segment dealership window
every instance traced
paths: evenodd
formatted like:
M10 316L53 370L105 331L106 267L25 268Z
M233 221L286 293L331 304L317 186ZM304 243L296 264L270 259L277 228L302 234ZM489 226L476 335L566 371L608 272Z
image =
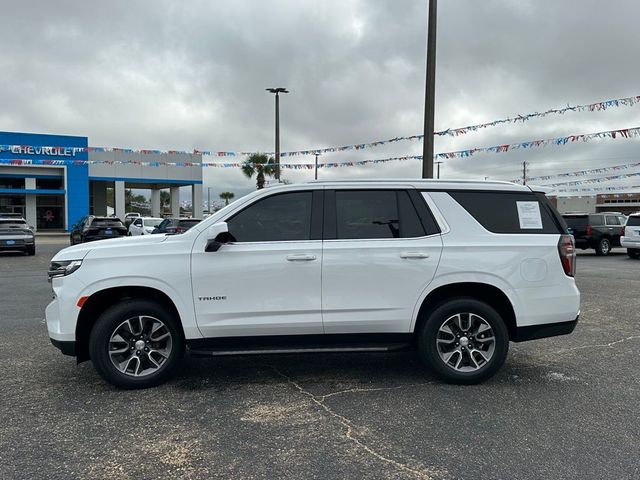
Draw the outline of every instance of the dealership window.
M24 178L4 177L0 177L0 189L25 189L25 182Z
M37 227L39 230L54 229L64 229L64 195L36 195L36 205Z
M23 218L25 215L25 195L0 195L0 213L15 213L20 214Z
M60 190L64 189L64 185L63 178L59 177L54 177L50 178L36 178L36 189L43 189Z

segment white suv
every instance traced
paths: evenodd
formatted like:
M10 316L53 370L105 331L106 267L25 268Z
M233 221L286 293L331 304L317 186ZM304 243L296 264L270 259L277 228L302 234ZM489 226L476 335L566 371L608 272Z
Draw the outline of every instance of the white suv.
M639 212L629 215L623 228L621 240L621 246L627 248L628 256L632 258L640 258L640 212Z
M110 240L65 248L54 257L49 271L55 296L45 311L51 343L80 361L91 359L99 374L118 387L137 388L160 384L169 378L187 349L192 355L357 351L391 351L416 347L423 361L442 378L453 383L477 383L492 376L505 361L510 341L520 341L571 333L579 316L579 292L574 281L575 249L564 222L542 192L504 182L403 181L322 182L274 187L256 191L226 207L182 235L155 235Z

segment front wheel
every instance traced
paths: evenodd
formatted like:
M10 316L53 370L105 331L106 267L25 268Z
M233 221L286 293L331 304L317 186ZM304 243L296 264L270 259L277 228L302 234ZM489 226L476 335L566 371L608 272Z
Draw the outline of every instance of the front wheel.
M148 300L126 300L107 309L99 318L92 330L89 341L89 350L92 362L100 375L115 386L128 389L152 387L165 382L173 375L184 353L184 340L176 321L161 305Z
M430 313L419 335L419 353L426 365L446 382L460 384L474 384L479 383L493 376L503 364L508 353L509 341L507 329L500 315L490 306L483 302L469 298L459 298L445 302Z
M602 238L599 242L596 248L596 255L601 256L605 256L609 254L611 250L611 243L609 239L607 238Z

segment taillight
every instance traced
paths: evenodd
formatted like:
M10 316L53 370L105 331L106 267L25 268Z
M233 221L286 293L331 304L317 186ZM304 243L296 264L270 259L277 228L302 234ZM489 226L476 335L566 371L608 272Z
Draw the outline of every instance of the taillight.
M565 234L566 235L561 235L558 245L558 250L562 266L566 275L573 277L575 276L576 257L576 253L573 236Z
M586 229L586 234L587 236L591 236L593 232L592 227L593 226L588 225Z
M627 227L623 226L621 230L621 236L625 236L625 228Z
M176 227L175 232L176 233L183 233L187 231L188 230L182 227Z

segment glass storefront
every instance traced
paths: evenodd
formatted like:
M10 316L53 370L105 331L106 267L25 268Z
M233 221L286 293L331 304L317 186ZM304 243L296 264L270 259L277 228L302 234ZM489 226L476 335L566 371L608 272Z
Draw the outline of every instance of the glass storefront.
M23 218L25 215L25 194L19 195L0 194L0 213L8 213L21 214Z
M59 230L64 229L64 225L65 221L64 216L65 204L64 199L64 195L36 195L36 205L37 227L38 230Z

